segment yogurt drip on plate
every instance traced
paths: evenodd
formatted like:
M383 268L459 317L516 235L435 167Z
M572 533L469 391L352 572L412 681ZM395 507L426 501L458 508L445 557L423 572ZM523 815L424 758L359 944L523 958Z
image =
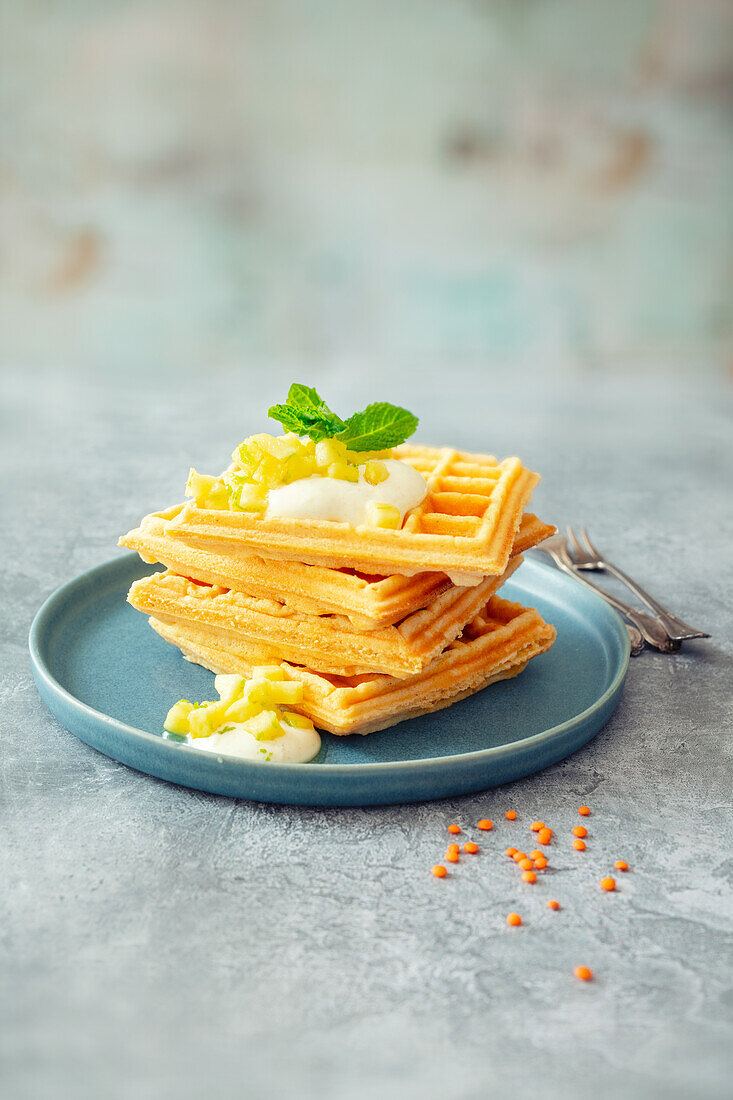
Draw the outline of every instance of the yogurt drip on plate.
M366 522L366 506L371 501L392 505L399 510L401 524L406 513L423 501L427 493L427 483L420 473L400 460L388 459L383 461L388 471L388 477L377 485L371 485L365 480L363 468L359 468L359 482L350 482L327 477L310 477L297 480L270 490L266 516L316 519L347 523L356 527Z
M187 743L192 747L224 756L234 756L244 759L280 763L303 763L313 759L317 754L321 745L321 738L316 730L292 727L284 723L280 723L284 732L282 737L266 741L257 740L243 725L235 723L225 723L226 732L215 732L206 737L187 738Z

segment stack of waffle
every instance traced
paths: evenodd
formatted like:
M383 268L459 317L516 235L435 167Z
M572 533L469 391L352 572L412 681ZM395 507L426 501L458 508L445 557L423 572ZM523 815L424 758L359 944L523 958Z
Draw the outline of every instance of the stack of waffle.
M249 676L254 666L277 663L304 685L303 704L293 707L333 734L367 733L449 705L496 681L518 675L533 657L551 648L556 632L534 611L495 595L521 562L521 555L555 530L524 510L539 477L514 460L403 444L393 455L416 468L428 482L428 495L397 530L202 508L190 503L148 516L119 543L137 551L146 562L159 562L167 568L133 583L128 602L150 617L150 625L188 659L215 672Z

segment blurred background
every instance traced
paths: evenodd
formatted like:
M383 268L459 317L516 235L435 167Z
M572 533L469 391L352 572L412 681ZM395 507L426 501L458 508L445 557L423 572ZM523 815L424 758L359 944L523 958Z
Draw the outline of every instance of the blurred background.
M309 365L358 370L390 364L407 374L464 363L483 369L584 374L625 370L669 375L730 374L732 358L733 8L728 0L403 0L212 0L195 3L184 0L3 0L0 52L0 366L31 371L73 367L118 375L272 368L297 364L306 382Z

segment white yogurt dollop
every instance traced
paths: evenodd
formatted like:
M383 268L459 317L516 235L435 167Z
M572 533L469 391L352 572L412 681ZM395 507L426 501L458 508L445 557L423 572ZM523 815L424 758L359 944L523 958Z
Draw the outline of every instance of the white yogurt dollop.
M245 759L281 763L302 763L313 759L317 754L321 745L321 737L315 729L291 727L285 723L280 723L284 733L282 737L268 741L257 740L242 724L233 723L226 725L226 732L215 732L206 737L188 738L188 742L192 747L221 755L234 756Z
M326 477L315 476L297 480L288 485L280 486L269 491L267 516L316 519L342 522L357 526L366 522L366 506L371 501L393 505L400 511L400 523L407 512L421 503L427 494L427 483L419 473L406 463L393 459L383 460L388 472L387 478L377 485L371 485L365 480L363 468L359 468L359 482L349 482Z

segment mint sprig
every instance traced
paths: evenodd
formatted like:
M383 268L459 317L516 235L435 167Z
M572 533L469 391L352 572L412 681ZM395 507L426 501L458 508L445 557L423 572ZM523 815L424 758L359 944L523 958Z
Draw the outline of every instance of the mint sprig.
M299 435L307 435L316 442L333 437L345 429L346 425L343 420L330 410L315 389L295 383L290 386L286 403L273 406L268 410L268 416L280 422L286 430Z
M300 436L307 436L316 442L329 438L339 439L352 451L370 451L390 449L402 443L413 434L418 425L418 418L406 409L384 402L372 403L363 410L354 414L345 422L329 408L314 388L294 383L289 390L286 403L273 406L269 409L268 415L282 424L285 429Z

